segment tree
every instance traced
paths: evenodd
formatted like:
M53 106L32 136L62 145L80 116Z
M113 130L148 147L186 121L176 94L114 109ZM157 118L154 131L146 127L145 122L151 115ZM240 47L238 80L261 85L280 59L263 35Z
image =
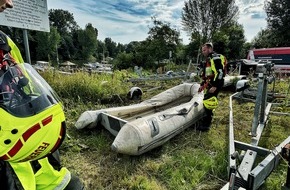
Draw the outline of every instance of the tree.
M85 30L79 30L78 35L79 44L80 50L80 54L82 59L84 60L91 61L95 61L93 57L93 53L94 55L97 49L97 31L90 23L86 25Z
M118 43L116 48L118 53L124 52L125 50L125 45L124 45L120 43Z
M272 31L272 35L274 35L276 43L275 46L290 46L290 34L289 30L290 26L290 1L288 0L270 0L272 1L267 0L265 4L265 8L267 15L267 21L269 29Z
M119 53L114 61L113 60L114 66L115 68L122 69L132 68L135 66L141 66L144 68L151 68L154 62L148 50L149 44L148 46L149 42L148 41L136 42L138 41L133 41L126 45L125 51Z
M128 44L125 45L125 52L128 53L132 53L133 57L132 58L132 62L130 62L130 66L140 66L144 67L144 62L145 64L143 57L146 53L143 51L146 50L146 47L143 48L143 42L135 41L133 41Z
M37 49L36 53L38 61L39 60L46 60L50 61L55 60L56 62L56 53L57 47L60 42L61 38L60 35L55 27L50 27L50 33L44 32L37 32L36 37L37 45Z
M97 49L96 54L97 54L96 56L97 60L101 62L101 60L104 60L105 56L104 57L105 51L106 51L104 42L100 40L97 40Z
M147 38L147 39L152 40L156 39L161 40L167 45L172 46L176 45L180 43L181 39L179 38L180 34L176 29L172 28L171 29L170 23L163 22L158 20L154 17L152 17L154 26L150 28L148 33L149 35Z
M155 50L153 49L152 51L152 45L150 41L146 40L140 42L135 44L136 45L134 49L134 55L133 53L134 58L133 62L133 66L137 65L138 66L142 66L142 67L147 69L151 69L156 67L155 62L156 60L154 52L153 53L151 52Z
M142 44L138 41L133 41L129 43L130 44L125 45L125 49L126 53L135 52L137 47L141 45Z
M115 69L119 69L119 70L123 69L127 69L131 66L130 63L131 63L133 59L133 55L132 53L128 53L122 52L121 53L120 52L116 58L115 60L114 58L113 64Z
M79 46L78 41L75 36L76 36L77 31L75 31L69 34L62 34L61 37L61 42L58 48L59 53L60 57L60 59L64 60L77 59L79 58Z
M187 61L186 46L182 44L181 44L177 46L177 49L175 57L175 63L180 65L181 64L185 64Z
M154 26L150 28L148 33L149 35L146 40L147 41L149 42L149 46L148 49L150 53L158 62L164 59L169 59L169 52L171 51L173 55L177 53L176 52L177 45L179 45L181 40L180 37L180 32L173 28L171 28L170 24L165 22L160 21L153 17L153 22Z
M227 54L229 60L233 60L243 58L245 58L243 54L243 45L246 41L244 33L244 29L242 25L237 23L238 22L233 22L227 30L229 37L228 49Z
M59 46L58 47L60 59L68 60L73 58L77 58L79 57L78 52L78 36L77 31L78 31L80 27L79 27L74 19L74 18L73 14L65 10L59 9L51 9L50 11L49 9L49 14L50 26L52 26L56 28L59 34L61 34L61 42Z
M104 39L105 46L107 51L105 57L113 57L113 58L117 56L118 52L117 50L117 46L116 42L112 41L112 39L108 37Z
M79 27L74 19L74 18L73 14L68 11L60 9L53 9L49 10L49 17L50 25L56 27L58 32L61 34L70 33L71 31L79 29Z
M248 42L247 42L243 44L243 48L241 52L242 58L246 58L250 49L253 49L252 43Z
M252 41L253 47L256 48L267 48L271 47L276 46L277 42L278 39L274 36L276 36L273 32L273 31L267 28L268 29L263 29L256 35Z
M219 29L221 30L218 31L213 35L214 49L217 52L223 54L227 57L228 60L232 60L239 59L244 56L243 55L242 53L243 45L246 41L245 39L243 26L235 21L233 21L225 25Z
M238 8L235 4L234 0L225 0L221 1L211 0L190 0L185 2L182 12L182 24L185 30L190 33L194 37L198 37L201 43L211 40L214 33L218 30L224 25L235 19L238 13Z

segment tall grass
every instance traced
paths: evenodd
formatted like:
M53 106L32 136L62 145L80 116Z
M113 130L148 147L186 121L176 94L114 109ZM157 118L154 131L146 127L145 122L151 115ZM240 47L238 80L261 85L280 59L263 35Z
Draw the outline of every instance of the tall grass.
M84 72L78 72L69 74L65 74L56 72L49 72L41 73L46 80L61 97L66 99L70 99L76 101L81 101L86 102L90 101L95 102L101 102L101 100L110 99L115 100L112 98L116 95L124 95L128 90L128 84L126 81L129 77L125 71L122 72L118 71L111 74L101 73L95 74L91 74Z
M47 73L43 75L65 102L65 111L68 129L68 135L60 149L62 162L71 172L79 176L88 190L104 189L161 190L212 190L219 189L227 183L228 149L228 131L229 111L228 107L229 97L233 92L221 92L219 106L215 111L211 129L208 133L197 132L192 126L160 147L139 156L132 156L117 154L111 151L110 147L115 137L103 128L89 129L79 131L75 129L74 124L80 114L87 110L96 110L101 108L120 105L114 103L114 95L118 95L123 98L133 84L126 82L131 74L124 72L118 72L113 75L90 75L82 73L77 73L73 75L66 75ZM265 130L259 145L265 148L272 149L290 135L289 130L290 117L271 115L269 124ZM234 100L234 117L235 139L247 143L251 142L248 134L250 130L254 107L254 103L242 103ZM282 184L286 181L286 174L287 168L286 163L281 162L280 166L270 175L261 189L266 190L273 190L280 189ZM164 83L150 82L151 87L155 85L163 85L161 89L149 92L144 94L143 100L177 84L177 81L168 81ZM288 86L287 82L277 82L277 90L285 92ZM273 108L274 111L290 112L290 108L284 105ZM104 104L103 100L111 98L112 104ZM126 105L134 102L122 101L121 105Z

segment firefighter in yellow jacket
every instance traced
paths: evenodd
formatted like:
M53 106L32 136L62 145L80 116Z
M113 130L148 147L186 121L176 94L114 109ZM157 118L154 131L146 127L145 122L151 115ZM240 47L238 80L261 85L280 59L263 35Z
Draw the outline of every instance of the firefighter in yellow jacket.
M28 64L22 62L24 62L18 48L8 36L0 31L0 189L11 190L42 190L63 189L80 190L85 188L78 178L71 174L66 168L61 166L57 149L61 144L65 136L65 118L61 103L57 95L38 73ZM13 8L12 0L0 0L0 12L2 12L7 8Z
M202 54L204 55L206 59L203 66L202 78L203 80L200 87L199 92L204 91L204 98L203 102L205 109L206 115L203 120L202 124L203 125L198 127L199 130L204 131L208 131L210 128L211 123L213 115L213 111L218 105L218 101L217 96L224 84L225 68L226 63L226 59L223 55L215 53L213 50L213 46L212 43L207 43L202 46Z

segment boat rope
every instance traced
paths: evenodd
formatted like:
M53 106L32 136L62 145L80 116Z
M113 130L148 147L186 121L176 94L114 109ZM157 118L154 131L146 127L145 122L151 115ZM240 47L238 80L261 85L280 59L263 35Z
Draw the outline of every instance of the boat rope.
M161 115L163 116L163 119L168 119L174 116L180 115L184 116L182 115L186 115L193 109L191 108L196 107L200 104L198 102L194 102L190 107L189 109L185 108L183 108L177 111L177 113L171 114L165 114Z

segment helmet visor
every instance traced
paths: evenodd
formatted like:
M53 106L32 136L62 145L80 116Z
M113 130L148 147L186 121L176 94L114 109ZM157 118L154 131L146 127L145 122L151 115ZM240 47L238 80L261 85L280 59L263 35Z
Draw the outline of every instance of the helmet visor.
M19 64L12 66L8 67L6 71L0 70L0 106L5 110L11 114L17 117L28 117L39 113L52 105L56 104L60 101L57 95L48 84L33 68L30 64L25 63L23 64Z

